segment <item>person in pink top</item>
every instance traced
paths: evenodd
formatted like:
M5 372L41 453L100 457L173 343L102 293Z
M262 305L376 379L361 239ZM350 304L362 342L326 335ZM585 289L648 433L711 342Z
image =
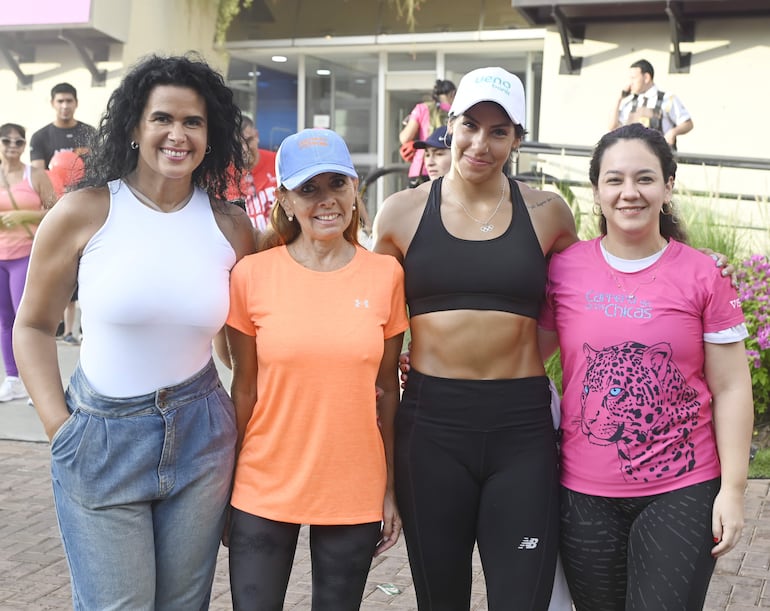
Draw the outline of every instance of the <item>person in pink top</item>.
M19 376L12 348L12 331L25 283L33 238L38 224L56 199L53 188L44 170L28 166L20 161L26 145L25 128L16 124L6 123L0 127L0 347L5 368L6 378L0 386L0 402L27 397L27 392Z
M595 202L601 213L601 238L575 244L551 257L546 305L540 319L541 347L545 357L559 344L564 375L561 428L561 552L576 611L658 609L701 610L716 559L731 550L740 539L753 416L751 384L743 341L747 334L736 290L714 267L712 258L686 245L686 235L671 202L677 168L672 152L661 133L633 123L606 134L597 144L589 167Z
M418 103L404 122L399 138L402 145L401 150L401 155L410 165L408 173L410 187L415 187L430 179L424 163L424 149L417 149L414 145L414 141L425 141L437 127L445 126L450 108L457 88L452 81L439 79L435 82L431 96L431 101Z

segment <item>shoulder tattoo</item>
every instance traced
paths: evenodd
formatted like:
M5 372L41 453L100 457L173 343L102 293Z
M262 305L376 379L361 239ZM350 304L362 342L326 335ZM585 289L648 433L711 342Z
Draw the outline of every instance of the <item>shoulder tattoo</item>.
M544 199L535 203L526 205L530 209L534 209L542 206L549 202L560 199L560 196L556 194L553 194L548 196Z

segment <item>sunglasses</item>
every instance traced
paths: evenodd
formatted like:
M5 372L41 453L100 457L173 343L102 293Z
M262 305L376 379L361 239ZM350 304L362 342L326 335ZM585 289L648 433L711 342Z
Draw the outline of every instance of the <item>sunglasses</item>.
M17 147L21 147L25 144L26 140L22 138L14 139L5 137L0 139L0 143L7 147L12 145Z

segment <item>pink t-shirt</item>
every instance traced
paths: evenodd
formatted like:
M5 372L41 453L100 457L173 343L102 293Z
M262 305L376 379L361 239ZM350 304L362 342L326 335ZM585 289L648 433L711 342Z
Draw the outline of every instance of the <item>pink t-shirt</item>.
M23 210L33 210L38 211L43 208L40 196L32 185L30 166L25 166L22 180L11 186L13 201L5 186L0 187L0 212L12 211L16 209ZM37 224L26 224L28 225L7 228L0 232L0 260L9 260L18 259L28 256L31 251L33 236L37 229ZM15 200L16 206L12 205Z
M612 269L602 255L599 239L578 243L551 258L545 306L540 318L540 327L558 331L563 371L561 478L563 486L581 493L613 497L634 497L661 493L712 479L720 474L710 403L711 395L705 380L703 334L728 329L744 321L735 289L723 278L710 257L672 240L658 261L640 272L624 273Z
M409 119L415 119L419 126L417 137L413 140L425 140L432 132L430 121L430 111L427 103L419 103L414 108L410 114ZM427 171L424 166L424 149L415 149L415 154L410 165L408 173L409 177L427 176Z

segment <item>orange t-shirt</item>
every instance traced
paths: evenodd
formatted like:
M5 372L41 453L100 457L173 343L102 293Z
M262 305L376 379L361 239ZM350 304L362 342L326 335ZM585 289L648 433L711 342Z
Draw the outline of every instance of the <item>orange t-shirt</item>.
M404 294L403 270L395 258L358 248L352 261L342 268L331 272L312 271L295 262L284 246L242 258L231 273L231 305L227 324L246 334L255 336L258 364L258 399L249 421L237 465L231 504L240 510L272 520L294 523L325 524L358 524L381 520L386 477L385 455L376 415L375 383L384 349L384 340L402 333L408 326Z

